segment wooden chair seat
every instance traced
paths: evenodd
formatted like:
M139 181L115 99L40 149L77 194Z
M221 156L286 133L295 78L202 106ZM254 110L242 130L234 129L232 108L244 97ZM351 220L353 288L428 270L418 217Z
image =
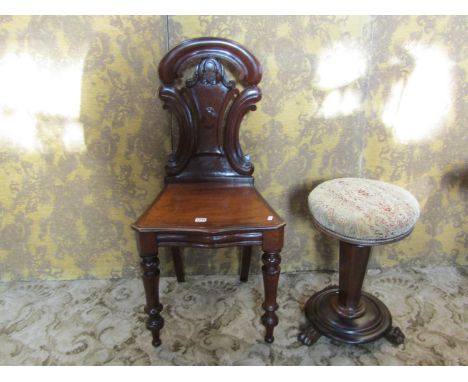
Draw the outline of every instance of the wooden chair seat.
M208 183L173 183L166 186L147 210L141 216L134 225L134 228L140 231L153 231L170 232L176 230L196 233L215 234L226 232L247 232L259 230L278 229L284 225L283 221L254 187L247 187Z

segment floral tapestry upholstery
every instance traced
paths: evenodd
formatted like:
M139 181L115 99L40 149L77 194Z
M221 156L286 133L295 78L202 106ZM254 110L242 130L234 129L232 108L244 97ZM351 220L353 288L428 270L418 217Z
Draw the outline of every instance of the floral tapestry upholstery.
M309 208L318 226L342 240L351 242L377 244L390 241L406 235L412 230L419 216L419 204L412 194L401 187L380 181L358 178L340 178L324 182L315 188L309 195L308 200Z

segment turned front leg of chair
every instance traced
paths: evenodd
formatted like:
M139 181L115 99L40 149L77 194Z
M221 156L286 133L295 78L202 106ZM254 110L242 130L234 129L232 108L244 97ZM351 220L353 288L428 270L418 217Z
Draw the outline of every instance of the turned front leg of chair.
M279 308L276 300L277 296L278 283L280 274L280 266L281 260L280 253L283 243L283 230L281 230L266 232L264 235L262 249L264 252L262 256L263 267L262 267L265 295L265 300L262 306L265 311L264 315L262 317L262 322L266 329L265 341L271 344L274 340L273 331L278 324L278 317L275 312Z
M275 312L278 308L278 305L276 301L278 284L280 272L279 263L280 265L281 260L279 252L265 252L262 257L263 265L262 269L263 275L265 294L265 301L262 307L266 311L262 317L262 322L266 329L265 341L271 344L274 340L273 332L274 327L278 325L278 318Z
M164 325L164 321L160 314L163 308L163 307L159 299L159 279L160 273L156 239L154 234L150 233L137 233L137 241L140 255L142 259L141 266L143 271L142 275L147 304L144 311L149 315L146 325L147 329L151 331L153 339L152 344L156 347L161 344L160 335L160 331Z

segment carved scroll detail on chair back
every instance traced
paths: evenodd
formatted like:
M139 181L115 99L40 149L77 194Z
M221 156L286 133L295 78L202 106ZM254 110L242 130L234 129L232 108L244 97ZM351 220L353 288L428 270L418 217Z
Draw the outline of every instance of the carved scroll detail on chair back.
M229 181L246 181L253 183L252 175L254 168L248 155L244 155L239 142L239 130L242 119L249 110L256 110L255 104L261 99L261 90L256 86L261 80L262 70L258 60L242 46L230 40L215 38L199 38L186 41L169 51L159 65L159 75L163 84L160 88L159 95L164 103L164 108L170 109L176 117L179 127L179 140L177 149L170 155L166 168L168 182L181 181L200 181L230 179ZM229 62L236 71L240 82L245 86L241 92L236 87L236 83L227 79L223 62ZM196 68L192 77L185 82L185 87L177 88L177 79L182 78L185 68L196 62Z

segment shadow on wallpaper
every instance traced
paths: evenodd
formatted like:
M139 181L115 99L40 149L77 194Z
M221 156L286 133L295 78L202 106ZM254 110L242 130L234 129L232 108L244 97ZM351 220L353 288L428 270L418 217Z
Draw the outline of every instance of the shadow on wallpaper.
M95 16L4 16L0 18L0 170L3 186L0 190L0 280L132 277L139 275L138 255L130 226L162 188L164 164L171 148L171 119L157 98L158 81L157 66L166 50L187 38L215 35L243 42L260 60L264 68L263 97L256 112L247 116L240 135L244 150L253 157L257 187L287 222L282 270L336 269L338 244L313 229L306 204L308 192L323 181L342 176L359 176L389 181L409 189L421 203L422 216L412 235L401 242L376 248L370 265L376 267L468 264L467 132L466 88L468 24L465 16L412 17L362 16L343 17L289 16ZM238 272L239 256L235 250L185 250L187 274L232 274ZM162 275L173 275L168 250L161 250ZM260 272L259 252L251 270Z

